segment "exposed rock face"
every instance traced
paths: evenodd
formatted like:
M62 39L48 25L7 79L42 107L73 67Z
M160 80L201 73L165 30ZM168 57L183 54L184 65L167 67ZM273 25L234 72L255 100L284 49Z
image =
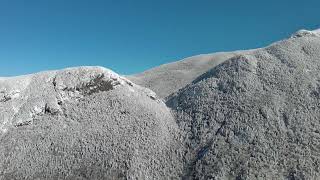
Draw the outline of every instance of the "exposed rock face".
M162 101L158 100L152 91L138 86L129 81L106 69L97 67L84 67L43 73L12 79L7 79L1 82L1 88L2 100L0 106L1 116L0 149L0 179L57 179L61 178L74 179L78 178L87 179L158 179L165 176L170 177L178 177L182 167L179 152L180 146L177 126L170 112Z
M129 80L107 69L99 67L84 67L67 69L11 78L0 78L0 179L182 179L289 179L318 179L320 172L320 43L319 30L311 31L302 30L287 39L260 49L198 56L158 67L137 75L128 76Z

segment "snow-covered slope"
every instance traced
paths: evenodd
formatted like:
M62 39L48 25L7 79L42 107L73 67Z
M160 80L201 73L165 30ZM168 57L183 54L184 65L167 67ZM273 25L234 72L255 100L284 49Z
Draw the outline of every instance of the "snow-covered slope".
M80 67L56 71L45 72L14 78L3 78L0 84L0 179L75 179L79 178L90 179L158 179L164 176L169 177L178 177L182 167L179 152L180 146L177 126L169 110L163 102L156 97L155 93L150 90L137 85L107 69L99 67Z
M172 108L179 127L185 134L186 160L184 167L183 179L317 179L320 175L320 170L318 164L320 160L320 145L319 132L320 126L319 99L320 43L319 30L312 31L300 30L289 38L257 50L218 54L218 61L213 54L204 61L196 57L188 61L183 61L158 67L129 79L135 82L147 86L166 98L168 106ZM182 63L187 75L180 74L176 72ZM204 62L203 66L197 66L198 62ZM163 74L169 74L169 79Z
M213 68L197 78L190 84L168 98L167 104L175 111L176 119L181 130L185 132L186 147L189 151L189 164L185 166L185 178L194 179L317 179L320 175L319 163L320 159L320 113L319 109L320 101L320 37L306 35L299 37L293 38L276 43L266 48L257 50L253 52L236 56Z
M162 65L158 67L151 69L139 74L128 76L127 78L140 85L151 89L156 92L158 96L164 98L182 88L193 81L196 77L204 73L211 68L241 52L238 52L218 53L202 55L195 56L188 58L175 62L168 64Z
M314 30L312 31L319 34L320 32L320 27L319 29Z

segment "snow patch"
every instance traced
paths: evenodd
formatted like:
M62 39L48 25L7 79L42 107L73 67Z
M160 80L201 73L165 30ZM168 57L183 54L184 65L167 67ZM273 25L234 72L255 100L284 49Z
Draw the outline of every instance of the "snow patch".
M313 32L319 35L320 35L320 27L319 29L313 30Z
M320 29L315 30L311 31L303 29L301 30L300 30L295 33L290 37L292 38L296 38L309 36L312 37L319 37L320 35Z

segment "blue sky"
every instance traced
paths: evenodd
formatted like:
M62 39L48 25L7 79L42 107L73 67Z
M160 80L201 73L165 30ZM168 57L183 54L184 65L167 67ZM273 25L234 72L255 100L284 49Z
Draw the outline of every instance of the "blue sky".
M130 74L140 72L149 68L197 54L255 48L265 46L273 42L287 37L296 30L304 28L313 29L320 27L319 0L292 1L278 0L259 1L233 0L160 0L156 1L150 0L18 0L0 0L0 76L11 76L31 73L45 70L56 69L73 66L88 65L97 65L107 67L121 74Z

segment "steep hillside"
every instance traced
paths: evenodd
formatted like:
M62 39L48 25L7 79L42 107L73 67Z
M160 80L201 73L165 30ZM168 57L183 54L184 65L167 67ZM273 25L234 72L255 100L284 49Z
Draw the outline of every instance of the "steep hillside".
M198 77L189 85L170 97L167 103L175 112L177 122L181 130L185 132L186 148L190 150L187 156L188 162L184 169L184 178L189 179L317 179L320 175L320 90L320 38L316 33L305 31L300 31L291 38L274 44L266 48L257 50L250 53L235 56Z

